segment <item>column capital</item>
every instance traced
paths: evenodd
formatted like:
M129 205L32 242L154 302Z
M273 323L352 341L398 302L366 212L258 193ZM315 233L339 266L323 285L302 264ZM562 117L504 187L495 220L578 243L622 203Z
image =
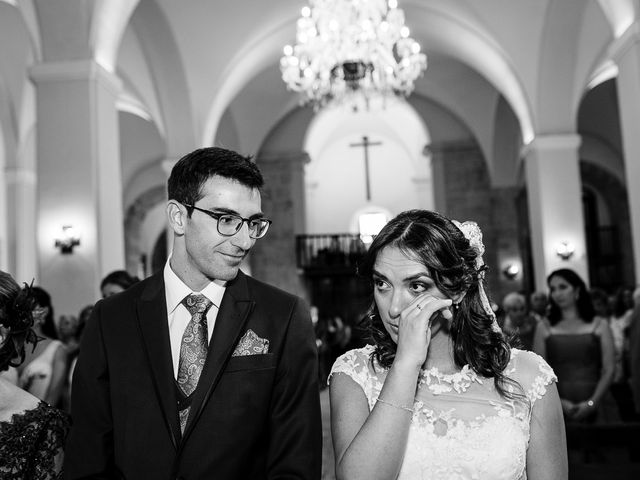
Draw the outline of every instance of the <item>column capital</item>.
M549 134L536 136L533 141L523 147L521 151L521 157L525 158L535 151L550 151L575 150L579 148L582 141L580 135L572 133L568 134Z
M105 85L113 94L118 95L122 89L122 82L118 76L108 71L94 61L89 59L84 59L80 60L74 60L54 62L48 62L36 64L29 69L29 77L37 84L49 82L62 82L82 80L96 79Z

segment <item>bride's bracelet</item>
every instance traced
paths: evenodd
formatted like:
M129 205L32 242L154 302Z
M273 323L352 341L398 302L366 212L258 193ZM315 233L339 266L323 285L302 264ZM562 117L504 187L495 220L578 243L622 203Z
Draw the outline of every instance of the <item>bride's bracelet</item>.
M395 408L404 410L413 414L413 409L409 407L396 404L385 400L379 397L378 397L377 401Z

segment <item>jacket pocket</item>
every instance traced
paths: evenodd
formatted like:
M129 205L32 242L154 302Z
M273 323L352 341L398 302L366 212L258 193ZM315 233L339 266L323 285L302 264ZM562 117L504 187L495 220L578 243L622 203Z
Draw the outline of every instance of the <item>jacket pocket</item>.
M275 368L276 362L276 356L272 353L265 354L261 354L241 356L237 356L230 358L225 370L225 373L230 373L247 370L259 370Z

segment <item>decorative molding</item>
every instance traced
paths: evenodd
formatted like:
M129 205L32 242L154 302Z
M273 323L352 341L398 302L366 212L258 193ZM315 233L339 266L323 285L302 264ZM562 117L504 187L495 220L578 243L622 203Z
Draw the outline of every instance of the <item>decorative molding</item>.
M93 60L84 59L80 60L41 63L33 66L29 69L29 76L35 83L79 81L83 81L95 79L102 84L116 96L120 94L123 86L122 81L118 76L108 71Z
M561 150L576 150L580 147L582 140L580 135L572 133L573 134L553 134L536 136L533 141L523 147L521 151L521 158L526 158L532 151L547 151L552 150L556 151Z
M37 185L37 176L35 171L23 168L7 167L4 171L4 176L7 184Z

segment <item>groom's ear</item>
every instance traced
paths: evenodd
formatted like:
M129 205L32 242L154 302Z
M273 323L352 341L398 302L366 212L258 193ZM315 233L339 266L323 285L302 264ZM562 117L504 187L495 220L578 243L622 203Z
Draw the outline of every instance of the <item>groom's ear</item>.
M184 234L187 217L186 207L178 202L174 200L170 200L167 204L166 211L169 224L174 233L178 235L182 235Z

